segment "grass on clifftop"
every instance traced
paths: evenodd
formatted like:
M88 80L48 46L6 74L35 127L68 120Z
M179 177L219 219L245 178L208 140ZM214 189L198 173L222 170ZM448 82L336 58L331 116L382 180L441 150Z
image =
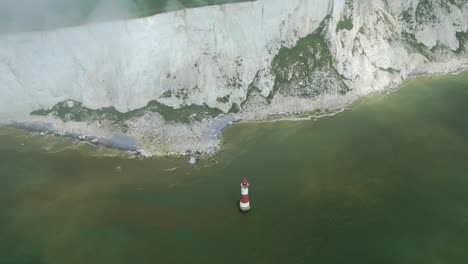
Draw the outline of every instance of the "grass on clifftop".
M132 0L135 5L135 15L139 17L152 15L165 12L177 10L185 8L190 8L203 6L216 5L239 2L252 1L250 0L205 0L201 1L193 0L180 0L176 1L172 0Z

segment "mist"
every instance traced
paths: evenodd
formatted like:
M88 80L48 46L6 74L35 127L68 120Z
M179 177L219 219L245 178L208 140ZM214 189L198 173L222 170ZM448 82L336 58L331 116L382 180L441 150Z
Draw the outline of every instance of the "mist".
M127 18L131 16L136 7L135 3L131 0L13 0L0 0L0 33L11 33L29 31L38 31L83 24L93 22L97 22L115 19Z
M0 34L33 31L40 31L91 23L121 19L125 19L144 16L180 9L186 7L191 7L236 2L247 1L249 0L0 0Z

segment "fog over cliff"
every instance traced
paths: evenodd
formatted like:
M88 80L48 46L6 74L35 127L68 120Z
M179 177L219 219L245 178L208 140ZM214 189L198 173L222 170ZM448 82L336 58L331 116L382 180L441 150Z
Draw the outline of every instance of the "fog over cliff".
M0 33L10 33L26 31L33 31L50 29L62 27L78 25L86 23L125 18L130 17L132 12L135 8L135 4L130 0L81 0L77 1L65 0L17 0L13 1L0 1Z
M0 33L10 33L28 31L48 30L62 27L66 27L98 22L146 16L180 9L184 7L209 5L233 2L241 2L237 0L16 0L14 1L4 0L0 2Z

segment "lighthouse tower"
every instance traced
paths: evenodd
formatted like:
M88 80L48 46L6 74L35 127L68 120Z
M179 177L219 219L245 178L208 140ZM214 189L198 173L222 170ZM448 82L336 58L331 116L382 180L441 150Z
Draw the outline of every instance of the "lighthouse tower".
M250 210L250 205L249 201L248 192L249 185L248 181L246 177L245 176L242 180L241 185L241 192L240 205L240 209L242 212L246 212Z

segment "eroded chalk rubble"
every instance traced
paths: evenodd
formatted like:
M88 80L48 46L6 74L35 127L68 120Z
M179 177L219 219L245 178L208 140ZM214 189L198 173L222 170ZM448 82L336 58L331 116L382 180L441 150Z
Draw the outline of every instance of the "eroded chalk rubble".
M25 33L0 36L0 112L5 122L46 122L62 133L72 131L90 136L124 134L134 139L140 151L148 155L161 154L179 154L193 151L208 152L216 150L219 143L218 133L228 124L240 119L255 120L278 114L293 114L323 110L341 109L359 97L395 86L411 75L449 72L464 69L468 64L467 48L468 36L468 2L460 0L393 0L354 0L259 0L256 1L181 10L138 19L87 25L44 32Z

